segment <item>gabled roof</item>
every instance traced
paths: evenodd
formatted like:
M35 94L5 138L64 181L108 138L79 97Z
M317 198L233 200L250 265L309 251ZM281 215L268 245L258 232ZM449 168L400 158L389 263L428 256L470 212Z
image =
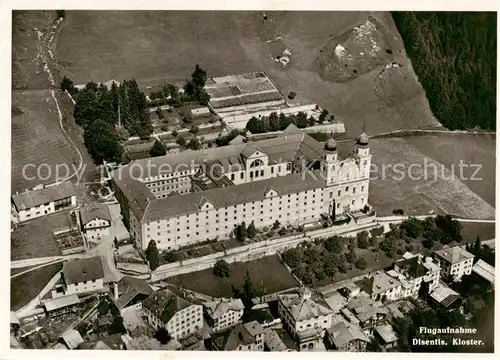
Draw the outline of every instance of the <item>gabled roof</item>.
M232 351L237 349L240 345L247 346L255 343L255 335L264 333L264 329L255 321L244 324L238 324L231 330L227 333L224 334L221 342L221 346L222 350L228 351Z
M244 306L241 299L226 299L222 298L222 299L204 303L205 308L206 307L208 315L213 319L216 319L230 311L240 311L244 309Z
M309 297L303 296L300 294L277 294L278 298L288 310L291 314L295 321L299 321L326 315L333 313L333 312L325 303L324 305L314 300Z
M477 261L477 263L473 266L472 271L475 273L488 281L494 284L495 282L495 268L487 263L481 259Z
M14 195L12 195L12 200L19 212L37 206L55 201L60 200L74 196L76 196L76 192L74 186L68 181L56 185L50 186L41 189L28 191Z
M362 329L358 325L350 323L339 322L327 330L330 340L334 343L337 348L341 348L345 346L349 342L355 340L360 340L366 342L370 341L367 336L363 333Z
M97 203L93 203L85 206L80 209L80 214L82 225L85 225L91 221L95 219L107 220L107 221L111 222L111 216L109 208L106 204Z
M402 259L394 263L402 269L409 275L414 278L419 278L425 276L427 272L427 268L424 265L422 261L418 256L414 256L414 257L406 259Z
M387 324L388 325L382 325L375 328L375 330L380 336L385 343L386 344L394 342L398 340L398 337L393 328L391 325Z
M74 329L71 329L63 334L61 337L70 350L72 350L76 348L85 341L83 339L82 337L78 331Z
M156 316L165 324L178 312L194 304L190 303L190 302L167 289L162 289L164 290L155 291L146 299L143 302L143 307L148 309L150 311Z
M461 247L458 246L451 247L445 248L435 251L435 254L441 258L449 263L453 264L465 261L469 259L474 258L474 255L470 253Z
M373 276L365 278L356 283L361 287L362 290L371 295L375 295L384 293L388 290L401 285L399 281L389 276L385 272L377 271Z
M69 295L55 298L44 302L43 304L47 311L51 311L68 306L74 305L79 303L80 301L77 295L78 294L73 294Z
M73 284L85 281L90 281L104 278L104 273L101 258L97 256L97 257L79 259L66 262L63 265L63 273L66 284Z
M145 280L139 279L129 276L123 276L118 283L118 293L120 294L117 300L113 300L119 310L123 308L138 295L143 295L148 296L152 294L153 290Z

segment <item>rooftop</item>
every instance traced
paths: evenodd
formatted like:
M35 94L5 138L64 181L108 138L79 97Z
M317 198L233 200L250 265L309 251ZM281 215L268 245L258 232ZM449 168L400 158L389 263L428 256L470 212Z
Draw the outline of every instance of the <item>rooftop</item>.
M371 295L376 295L381 294L393 288L401 285L399 281L389 276L385 272L377 271L376 273L369 277L362 279L358 283L362 290Z
M226 299L222 299L204 303L205 308L206 307L208 315L213 319L216 319L223 315L229 311L239 311L245 309L241 299Z
M338 292L336 291L328 297L325 298L326 303L327 303L334 313L338 313L347 303L347 299Z
M393 328L391 325L382 325L377 327L376 326L375 330L386 344L394 342L398 340L398 337Z
M47 311L51 311L68 306L74 305L79 303L80 301L77 295L78 294L71 294L71 295L59 297L46 301L43 304Z
M67 181L60 184L46 187L41 189L26 191L18 194L12 195L12 200L19 212L33 207L74 196L76 196L76 190L70 182Z
M449 263L453 264L465 261L469 259L474 258L474 255L470 253L461 247L459 246L450 247L441 249L436 251L435 254Z
M190 302L178 295L168 289L162 289L164 290L155 291L146 299L143 302L143 307L148 309L150 311L156 316L165 324L178 312L194 304L190 303Z
M72 350L76 348L81 344L84 342L82 337L78 331L74 329L71 329L62 335L61 337L70 350Z
M138 295L141 294L147 296L151 295L153 290L150 286L145 280L139 279L129 276L123 276L118 283L118 291L119 295L118 299L114 301L118 309L122 309L123 308Z
M217 341L219 349L223 350L228 351L236 350L240 345L245 346L249 345L254 344L255 340L255 335L264 333L264 329L255 321L244 324L238 324L232 329L223 333L219 336Z
M354 324L350 323L338 322L327 330L328 335L331 340L337 348L341 348L351 341L355 340L359 340L367 342L371 341L367 337L362 330L359 325Z
M318 301L314 300L309 296L304 296L300 294L277 294L278 298L289 311L296 322L297 321L306 320L311 318L315 318L320 316L324 316L333 313L333 310L329 308L326 303L322 304Z
M106 220L111 222L111 216L109 208L106 204L96 203L84 206L80 210L80 214L82 225L85 225L91 221L95 219L99 219Z
M439 284L430 295L431 297L432 298L443 306L448 307L454 302L460 298L460 295L445 284L441 282Z
M475 273L493 284L495 283L495 268L487 263L481 259L477 261L477 263L473 266L472 271Z
M101 258L97 256L97 257L79 259L75 260L68 261L63 264L63 273L66 284L73 284L85 281L90 281L104 278L104 273Z
M267 348L271 351L289 351L288 347L285 345L283 341L276 332L275 330L271 329L267 329L265 332L264 341Z

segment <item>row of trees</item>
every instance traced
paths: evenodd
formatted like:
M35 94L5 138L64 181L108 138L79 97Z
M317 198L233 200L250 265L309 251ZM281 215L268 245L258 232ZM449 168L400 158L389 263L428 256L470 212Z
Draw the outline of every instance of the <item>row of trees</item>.
M244 221L240 224L235 226L234 230L233 231L235 236L238 241L242 242L246 240L247 238L252 239L256 236L257 232L257 230L253 221L247 226L245 222Z
M283 113L272 112L268 117L263 117L259 118L253 117L247 122L246 129L253 134L285 130L290 124L293 124L299 128L305 128L310 126L314 126L317 122L315 118L311 116L308 118L305 112L300 112L295 115L287 115ZM328 110L324 109L319 116L319 123L323 123L327 118L329 114ZM330 115L330 121L334 121L334 115Z

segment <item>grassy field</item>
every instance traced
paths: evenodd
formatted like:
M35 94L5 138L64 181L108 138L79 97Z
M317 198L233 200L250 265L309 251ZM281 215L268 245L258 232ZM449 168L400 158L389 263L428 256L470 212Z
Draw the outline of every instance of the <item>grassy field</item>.
M495 223L473 223L461 222L462 229L462 233L463 237L466 242L470 242L475 240L478 235L481 240L489 240L495 238Z
M376 133L398 129L430 126L437 123L430 112L424 93L404 55L403 44L389 13L345 12L266 12L267 20L258 12L194 12L68 11L54 50L62 73L78 83L113 79L136 78L141 86L157 85L167 81L174 82L188 78L196 62L212 76L263 70L269 74L282 93L297 92L296 101L313 102L327 109L346 124L347 130L352 135L359 134L365 122L367 132ZM320 76L319 57L324 46L338 36L365 22L371 15L383 28L388 47L392 49L392 60L402 64L402 68L392 74L379 76L382 66L347 83L335 83ZM281 36L279 49L289 48L292 54L290 64L283 68L273 60L276 55L276 42L267 42Z
M394 12L393 17L404 40L407 53L426 92L431 108L438 119L449 129L465 129L477 127L496 130L496 110L497 16L494 12Z
M471 135L450 135L405 137L404 140L410 145L414 147L427 156L432 158L446 166L451 171L454 167L456 176L460 176L459 166L461 161L467 165L471 165L463 169L464 178L462 181L466 186L492 206L495 206L495 178L496 160L495 156L496 142L496 135ZM478 173L474 175L477 165L481 167Z
M12 139L11 147L12 155L11 180L12 192L28 189L40 184L54 183L56 177L56 164L68 165L69 173L74 171L73 163L79 164L79 159L61 130L59 124L57 108L49 90L30 90L28 91L14 91L12 101L14 111L12 115ZM32 164L35 166L27 167L24 176L23 171L24 165ZM65 169L61 167L61 177L65 177Z
M37 58L39 50L38 48L37 35L35 28L43 32L49 29L53 20L55 19L56 15L55 11L13 11L12 44L12 89L41 89L48 88L50 84L44 71L43 66Z
M214 276L211 269L176 276L166 279L167 282L190 289L197 292L212 296L223 297L233 297L232 286L233 285L241 290L247 270L252 280L254 287L263 290L265 294L269 294L286 289L294 287L298 285L293 276L289 273L284 265L280 261L276 255L253 261L230 264L230 277L227 279L221 279Z
M438 213L447 213L470 218L494 218L495 212L493 206L471 190L465 183L457 179L452 179L446 166L460 159L460 153L456 155L456 150L464 141L462 137L457 136L444 141L456 145L445 147L436 146L437 139L425 137L407 140L406 138L376 139L371 141L372 162L377 170L372 173L372 180L370 184L370 202L375 208L379 215L391 215L393 209L400 208L410 215L415 214L425 214L432 210ZM494 189L494 173L487 167L494 168L492 157L488 155L481 159L486 162L484 167L489 175L485 175L485 188ZM491 200L491 195L485 194L480 185L475 186L476 191ZM486 150L477 150L486 152L491 145L487 145ZM413 141L419 147L413 146ZM464 157L467 149L463 150Z
M62 270L62 263L51 265L26 273L11 280L10 303L11 301L10 309L13 311L17 311L34 299L56 273Z

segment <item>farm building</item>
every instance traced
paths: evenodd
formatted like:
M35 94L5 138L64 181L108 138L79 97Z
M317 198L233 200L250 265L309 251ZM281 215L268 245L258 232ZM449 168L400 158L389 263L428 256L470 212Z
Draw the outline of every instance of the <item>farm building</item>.
M44 187L39 189L27 190L21 193L17 193L11 197L11 206L12 222L17 223L22 222L47 215L58 211L76 206L76 192L74 186L69 182L63 182L63 183Z
M232 75L207 79L205 89L210 96L209 108L215 113L230 127L236 129L241 129L245 128L247 121L253 117L267 117L273 112L288 114L296 114L301 111L318 118L320 112L316 104L302 105L288 105L284 97L265 73L261 72L256 72L237 75Z
M69 261L63 264L62 277L64 292L66 295L73 294L84 294L95 293L104 291L104 272L102 262L100 257L94 257L90 258L87 258Z

